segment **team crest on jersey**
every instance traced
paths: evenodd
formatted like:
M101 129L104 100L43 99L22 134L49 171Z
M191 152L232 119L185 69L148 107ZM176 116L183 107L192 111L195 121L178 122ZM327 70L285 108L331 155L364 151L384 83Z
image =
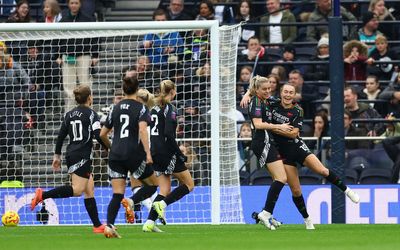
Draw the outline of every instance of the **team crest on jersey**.
M293 115L293 113L289 112L287 114L288 117L292 117Z

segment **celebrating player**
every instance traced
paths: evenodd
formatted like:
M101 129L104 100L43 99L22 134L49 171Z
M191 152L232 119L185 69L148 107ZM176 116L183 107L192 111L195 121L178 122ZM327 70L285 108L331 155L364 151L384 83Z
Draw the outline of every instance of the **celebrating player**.
M109 114L101 131L100 135L105 144L109 145L108 133L114 128L114 135L109 156L109 174L113 191L113 195L108 207L107 216L107 225L104 230L105 236L109 238L117 237L121 237L116 230L114 223L124 195L128 170L137 179L141 180L144 185L133 197L133 202L137 203L151 196L157 190L157 180L151 165L153 162L149 146L149 139L147 130L147 126L149 121L149 113L147 108L141 103L137 101L138 79L131 77L125 77L123 80L123 90L125 94L125 98L119 102Z
M66 161L68 168L68 172L71 176L72 181L72 185L66 185L44 192L40 188L36 189L34 198L31 203L31 211L35 208L37 204L48 198L64 198L76 196L80 196L84 192L84 201L85 207L94 226L93 233L103 233L105 227L99 222L98 213L96 202L94 196L94 184L93 177L91 173L91 163L92 165L91 154L93 145L92 138L94 137L104 146L103 142L100 138L100 125L99 118L96 113L90 108L92 101L91 89L86 85L80 85L73 91L76 101L79 105L66 113L58 135L52 166L55 171L60 171L61 167L61 150L65 137L69 134L70 141L66 153Z
M189 171L185 166L186 158L180 150L176 140L176 129L177 125L176 112L176 108L170 103L176 95L176 85L170 80L163 80L160 85L160 93L155 99L155 105L151 111L151 116L152 120L150 128L151 148L152 154L154 161L153 167L156 172L160 188L160 192L155 199L148 219L143 226L143 231L147 232L151 232L157 218L165 225L164 211L167 206L177 201L192 191L194 187L194 183ZM179 180L180 185L171 192L171 174Z
M262 167L266 166L271 174L275 178L269 189L264 209L257 216L258 218L268 229L275 230L277 223L272 216L275 205L281 191L285 184L287 179L283 163L280 159L275 145L271 142L271 138L269 130L278 129L289 132L292 131L293 127L287 124L271 124L271 118L272 114L268 104L268 98L270 94L270 85L268 78L257 76L252 78L250 86L250 92L252 96L249 106L249 115L252 121L253 133L251 148L257 157L259 162Z

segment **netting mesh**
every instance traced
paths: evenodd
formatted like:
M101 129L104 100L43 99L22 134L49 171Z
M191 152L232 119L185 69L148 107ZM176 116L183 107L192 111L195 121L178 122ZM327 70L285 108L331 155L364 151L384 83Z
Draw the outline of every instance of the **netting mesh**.
M83 83L91 86L94 99L93 108L104 119L112 106L122 98L121 93L122 78L125 74L139 78L140 86L156 94L161 80L170 79L177 84L177 97L173 104L178 108L178 128L177 135L182 150L189 158L188 167L194 179L196 187L194 192L168 208L167 217L171 223L209 223L211 219L211 124L210 112L211 60L210 40L210 32L206 29L182 30L160 30L156 28L142 31L126 30L0 32L0 75L0 79L1 181L20 181L25 189L1 188L0 207L2 211L11 209L19 212L23 224L47 223L35 215L41 211L30 212L28 206L35 186L46 190L70 183L65 162L61 172L54 172L51 165L56 139L64 113L75 106L72 93L74 87ZM235 107L236 37L237 28L221 30L220 83L221 113L220 126L222 138L236 138L236 126L234 116ZM236 140L222 140L220 144L221 196L221 222L243 222L236 157ZM46 200L41 212L49 215L48 224L91 224L80 198ZM107 172L107 155L96 142L93 149L93 172L95 183L95 194L101 219L104 220L111 193ZM138 217L147 217L147 210L143 205ZM120 213L116 223L124 223L123 213ZM131 196L131 190L127 188L126 196ZM63 147L64 154L68 140ZM173 179L173 186L178 182Z

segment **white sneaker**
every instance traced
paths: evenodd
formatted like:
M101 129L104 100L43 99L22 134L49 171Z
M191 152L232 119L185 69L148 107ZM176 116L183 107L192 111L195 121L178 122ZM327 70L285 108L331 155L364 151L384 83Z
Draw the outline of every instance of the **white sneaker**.
M358 203L360 202L360 198L359 195L348 187L345 191L345 193L350 200L354 203Z
M260 224L262 224L268 229L272 230L276 230L276 228L271 222L272 215L268 212L264 210L263 210L257 216L260 221Z
M314 230L315 228L310 217L306 218L304 220L305 225L307 230Z
M157 227L153 221L146 221L142 228L143 232L150 232L163 233L163 231Z
M283 223L277 220L272 216L271 215L270 223L276 228L280 227L282 224Z

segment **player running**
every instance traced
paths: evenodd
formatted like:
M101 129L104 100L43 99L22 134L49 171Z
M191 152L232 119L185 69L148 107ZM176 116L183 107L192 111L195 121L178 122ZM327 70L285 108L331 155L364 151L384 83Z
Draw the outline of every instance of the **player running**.
M138 81L136 78L125 77L123 80L123 90L125 94L125 98L118 103L109 114L103 127L100 135L105 144L109 145L108 133L114 128L114 135L109 156L109 174L113 191L113 195L108 207L107 214L107 225L105 228L104 233L107 238L121 238L115 228L114 224L119 208L125 192L126 180L129 171L135 178L140 180L144 185L133 197L133 202L138 203L143 200L148 198L157 190L157 180L151 165L153 162L149 146L149 139L147 130L147 126L150 119L148 109L141 103L137 101Z
M61 171L61 151L64 139L68 134L70 141L66 153L66 162L68 167L68 171L72 180L72 185L61 186L45 192L40 188L36 189L34 199L33 197L30 209L33 211L37 204L49 198L63 198L81 196L84 192L84 204L86 209L93 224L93 233L103 233L105 227L99 221L96 201L94 197L94 185L93 176L91 173L91 167L92 161L91 156L93 144L92 140L94 136L100 144L104 145L100 137L100 123L98 115L90 108L93 100L91 93L91 89L86 85L79 85L73 92L78 106L66 113L59 132L56 144L55 151L53 158L52 166L55 171Z

